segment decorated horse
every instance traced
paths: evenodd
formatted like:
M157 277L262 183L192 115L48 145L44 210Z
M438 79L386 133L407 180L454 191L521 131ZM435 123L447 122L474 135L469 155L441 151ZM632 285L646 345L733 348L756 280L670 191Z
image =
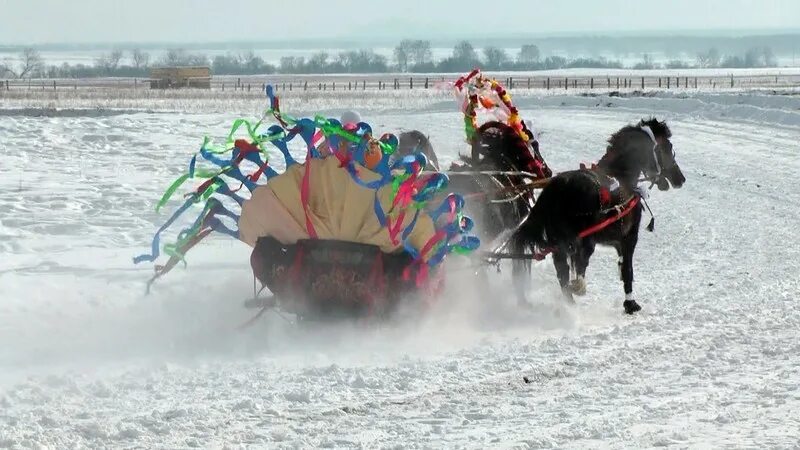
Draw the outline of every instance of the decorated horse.
M430 300L442 287L441 265L450 253L468 253L479 247L480 240L470 233L474 222L464 214L465 198L447 192L448 176L437 172L422 173L428 162L423 152L413 152L400 158L392 158L399 144L397 137L386 132L377 139L368 123L346 123L321 116L297 119L282 113L270 85L265 89L271 105L262 119L254 123L241 119L235 122L224 145L215 145L206 137L198 153L190 159L188 172L175 181L157 204L157 210L166 205L180 186L188 180L205 180L186 195L187 199L155 234L150 253L133 258L135 263L155 261L161 253L160 237L181 214L198 204L204 205L192 225L178 233L176 242L162 247L170 259L163 265L157 265L148 287L184 259L186 253L212 232L224 233L253 247L250 260L255 280L261 283L261 289L254 293L254 298L266 287L274 296L257 302L264 312L268 307L282 308L305 318L328 317L341 313L347 317L388 316L406 296ZM298 136L306 155L304 163L297 162L288 149ZM286 170L279 174L270 162L271 155L281 154ZM243 127L248 136L237 139L235 135ZM217 168L198 168L203 161ZM268 127L264 124L270 116L276 123Z
M633 258L647 192L639 183L649 181L661 190L682 186L686 179L675 159L669 126L655 119L643 120L637 125L623 127L609 138L605 156L593 167L554 175L540 154L538 138L520 118L508 95L496 81L486 78L477 69L452 84L462 102L467 140L472 150L469 156L461 155L462 165L456 165L448 172L451 190L471 200L468 211L471 216L480 218L477 232L484 244L483 258L492 264L506 258L512 260L514 285L520 304L527 304L526 296L531 260L542 260L551 253L564 297L572 303L574 295L584 295L586 291L585 273L596 244L612 245L620 255L619 265L625 293L623 308L629 315L642 309L633 296ZM478 127L476 117L480 109L495 118ZM570 259L576 277L570 281ZM655 224L652 220L647 229L652 231Z
M636 126L626 126L610 136L605 154L595 166L561 173L549 179L539 196L530 214L515 234L514 240L538 255L552 254L558 280L565 298L573 302L573 295L583 295L586 291L585 273L597 243L616 248L620 259L618 263L625 296L623 306L625 313L632 314L642 309L633 295L633 259L648 191L638 184L647 180L664 192L672 187L679 188L685 183L685 178L677 162L671 141L671 132L666 123L652 118L640 121ZM577 278L570 280L570 259ZM654 218L646 228L653 232Z

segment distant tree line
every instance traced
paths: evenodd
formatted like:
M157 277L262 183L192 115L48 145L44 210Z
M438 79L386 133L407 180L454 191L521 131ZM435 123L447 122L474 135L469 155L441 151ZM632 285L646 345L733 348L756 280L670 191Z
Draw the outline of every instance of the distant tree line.
M92 65L78 64L46 65L38 51L31 48L22 50L17 61L8 60L0 61L0 77L27 78L83 78L112 76L147 77L151 65L178 66L196 65L210 66L213 73L219 75L350 73L422 72L439 73L466 72L475 67L493 71L546 70L570 68L624 68L620 62L603 58L578 58L570 59L559 56L543 57L535 44L523 44L514 56L503 49L491 46L485 47L479 52L467 41L458 42L454 47L451 55L438 61L434 61L430 40L403 40L394 48L392 60L369 49L346 51L333 55L323 51L308 57L282 57L277 66L268 63L252 51L235 54L218 55L211 59L203 54L187 52L183 49L169 49L158 61L151 61L150 54L137 48L130 51L114 50L98 57ZM654 63L650 54L643 55L642 61L634 65L632 69L727 68L775 67L778 61L769 47L753 47L740 56L733 54L723 55L715 47L699 53L694 65L682 60L672 60L663 65Z

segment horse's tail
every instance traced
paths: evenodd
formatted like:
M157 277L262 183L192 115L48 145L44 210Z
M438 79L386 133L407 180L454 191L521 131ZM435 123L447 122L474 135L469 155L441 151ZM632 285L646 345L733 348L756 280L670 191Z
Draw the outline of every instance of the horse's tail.
M545 230L545 222L546 216L552 202L551 196L544 190L535 203L529 214L511 238L510 244L514 252L522 253L527 250L535 251L538 248L542 248L546 246L547 237Z

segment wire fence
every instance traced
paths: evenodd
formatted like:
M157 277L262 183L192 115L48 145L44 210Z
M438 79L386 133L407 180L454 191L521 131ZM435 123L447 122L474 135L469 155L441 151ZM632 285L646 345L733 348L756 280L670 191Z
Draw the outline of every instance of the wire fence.
M559 90L565 91L574 90L671 89L787 88L800 88L800 74L714 75L692 76L660 75L649 75L643 76L628 75L624 76L544 76L510 75L498 78L508 90L526 89ZM273 85L277 91L365 91L434 89L439 83L456 81L457 76L427 75L398 76L368 75L287 75L263 76L216 76L209 78L184 81L167 89L193 88L219 91L246 92L262 95L266 85ZM0 80L0 96L3 92L26 90L51 91L89 89L141 90L155 90L158 80L149 78L91 78L87 79L32 79L22 80L14 79Z

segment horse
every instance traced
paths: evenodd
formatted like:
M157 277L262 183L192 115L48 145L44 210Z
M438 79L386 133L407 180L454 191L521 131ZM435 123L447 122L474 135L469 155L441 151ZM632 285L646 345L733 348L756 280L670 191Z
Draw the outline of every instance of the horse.
M507 250L514 253L524 253L526 240L514 233L528 217L535 202L533 183L552 176L552 172L539 151L539 143L535 138L523 139L517 131L503 122L489 121L478 128L470 144L471 150L469 155L459 154L460 165L453 164L447 173L449 180L449 192L460 193L466 200L465 212L476 220L476 233L481 239L482 245L489 249L484 252L491 255ZM523 299L532 266L529 259L519 258L512 261L512 280L518 299ZM524 127L528 136L534 136ZM486 276L482 270L479 275Z
M398 137L398 145L396 150L392 157L392 161L402 158L418 151L424 153L427 159L427 165L425 170L432 171L440 171L440 166L435 152L427 136L418 130L411 130L400 133Z
M642 309L633 296L633 261L647 190L638 186L640 174L657 186L660 191L667 191L671 187L680 188L686 180L677 162L671 139L672 134L666 123L652 118L641 120L638 124L625 126L610 137L605 154L595 167L563 172L551 178L542 190L529 215L512 238L523 247L539 254L551 253L557 276L563 295L567 301L574 302L573 295L584 295L586 290L585 273L596 244L615 247L620 259L618 263L625 294L623 305L625 313L632 314ZM576 279L571 281L569 258L576 273ZM647 230L653 231L652 220Z

